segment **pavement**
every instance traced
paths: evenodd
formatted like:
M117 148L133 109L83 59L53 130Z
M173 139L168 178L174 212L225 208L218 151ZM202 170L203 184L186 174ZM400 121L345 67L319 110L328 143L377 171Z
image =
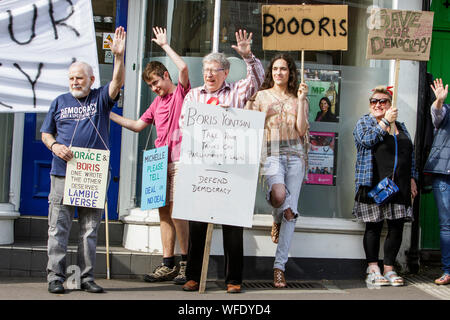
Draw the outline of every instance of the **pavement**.
M417 274L403 274L406 286L398 287L368 287L364 279L348 280L289 281L291 289L276 289L270 286L270 281L243 281L246 285L241 294L227 294L222 281L208 281L204 293L183 291L180 286L171 282L147 283L139 279L96 279L96 283L105 288L105 293L95 294L69 289L63 294L52 294L48 292L45 278L16 278L0 277L0 305L8 306L12 302L23 306L28 304L44 306L51 302L51 307L71 306L82 301L84 306L87 301L96 305L107 303L109 311L116 315L116 310L125 310L117 307L131 304L137 307L144 306L150 310L166 309L167 319L233 319L241 317L252 319L271 319L284 314L293 308L319 308L322 313L329 312L333 315L339 310L345 312L359 305L363 307L368 303L373 305L374 301L395 302L395 306L405 305L409 308L399 308L412 310L422 303L436 303L450 306L450 285L444 286L434 285L433 280L441 274L438 267L423 269ZM328 305L334 308L322 308ZM56 300L60 304L53 304Z

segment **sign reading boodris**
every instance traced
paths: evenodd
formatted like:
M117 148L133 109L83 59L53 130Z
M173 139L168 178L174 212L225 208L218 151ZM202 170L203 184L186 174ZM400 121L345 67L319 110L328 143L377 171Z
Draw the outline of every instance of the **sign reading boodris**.
M103 150L72 147L73 158L67 162L66 173L66 177L63 204L68 205L95 208L100 209L104 209L107 185L109 162L110 154L108 150Z
M262 5L263 46L263 50L281 50L288 51L311 50L347 50L348 24L348 5Z

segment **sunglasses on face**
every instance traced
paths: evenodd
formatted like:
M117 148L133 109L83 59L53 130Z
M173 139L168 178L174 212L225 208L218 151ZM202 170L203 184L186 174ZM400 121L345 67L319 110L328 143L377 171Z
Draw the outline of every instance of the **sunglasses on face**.
M384 98L380 99L373 98L369 99L370 106L371 105L376 105L378 103L383 106L386 105L387 102L390 102L390 99Z

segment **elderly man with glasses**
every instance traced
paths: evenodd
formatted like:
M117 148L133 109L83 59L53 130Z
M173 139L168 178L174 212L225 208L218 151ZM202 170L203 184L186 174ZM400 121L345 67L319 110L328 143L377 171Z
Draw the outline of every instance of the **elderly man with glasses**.
M230 70L230 63L223 53L211 53L203 58L203 73L204 85L193 89L186 95L180 120L180 128L183 127L184 114L186 102L195 102L216 105L223 107L244 108L246 103L258 90L264 79L264 69L260 61L251 53L251 44L252 34L240 29L236 34L237 45L232 45L233 49L242 57L247 66L247 74L245 78L233 83L227 83L226 79ZM241 291L243 260L243 228L235 226L222 225L225 265L225 281L228 293L237 293ZM186 272L187 283L182 288L186 291L198 291L202 266L207 224L202 222L189 221L190 239Z

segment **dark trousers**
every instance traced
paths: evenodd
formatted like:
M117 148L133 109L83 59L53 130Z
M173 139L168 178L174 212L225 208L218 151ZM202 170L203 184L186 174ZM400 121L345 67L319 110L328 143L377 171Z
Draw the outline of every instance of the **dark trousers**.
M394 264L401 245L403 232L404 220L402 219L391 220L387 219L388 231L384 245L384 257L383 261L384 265L393 266ZM363 241L364 248L366 255L367 263L378 262L378 255L380 247L380 241L381 233L384 221L378 222L370 222L366 223L366 228Z
M222 225L225 271L225 284L242 284L243 259L243 228L235 226ZM207 229L208 223L189 221L189 243L188 256L186 270L186 279L198 282L200 281L203 259Z

